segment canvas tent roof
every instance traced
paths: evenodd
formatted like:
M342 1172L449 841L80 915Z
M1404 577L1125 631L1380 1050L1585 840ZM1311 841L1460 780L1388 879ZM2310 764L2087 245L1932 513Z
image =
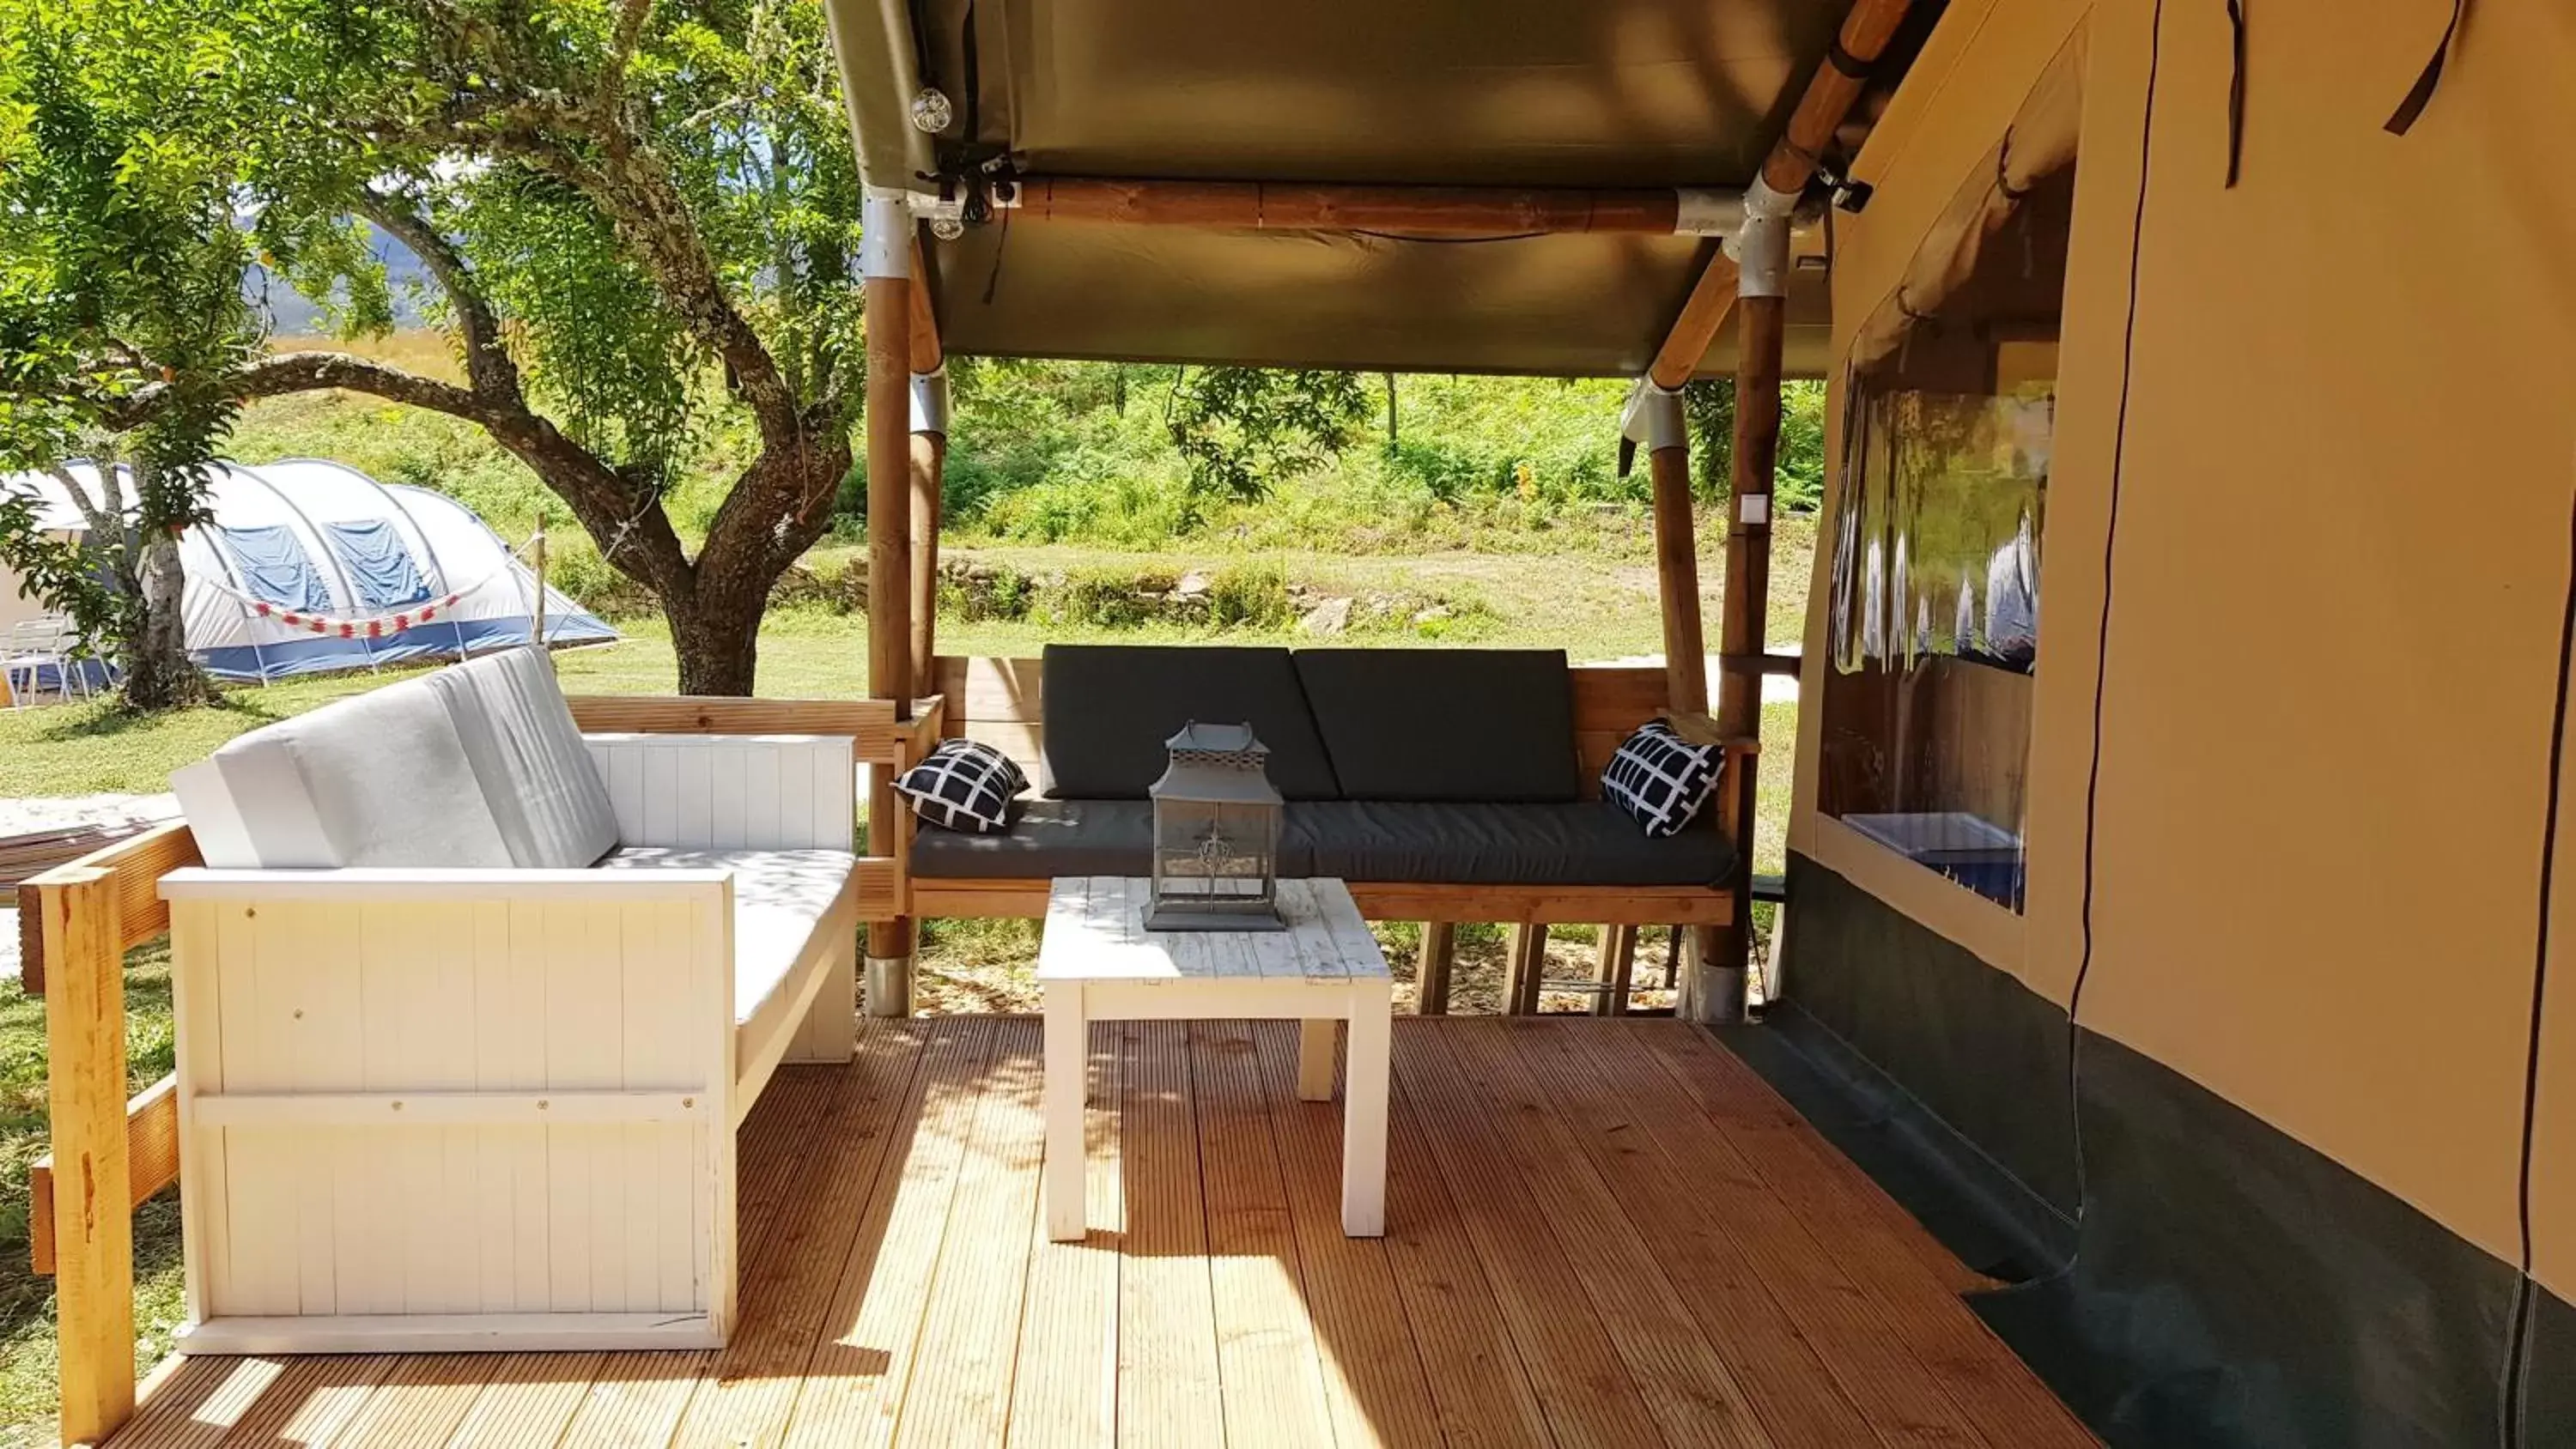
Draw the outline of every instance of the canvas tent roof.
M1060 0L999 6L962 0L830 0L835 37L864 169L872 185L919 187L1001 157L1022 176L1533 187L1739 187L1751 179L1847 9L1845 0L1609 0L1583 5L1514 0L1467 7L1332 3L1244 8L1139 0ZM1631 375L1644 371L1715 243L1695 236L1634 232L1427 238L1405 234L1042 221L1009 215L928 247L927 276L945 345L960 353L1429 370ZM1823 272L1806 266L1792 282L1787 368L1821 373L1828 338ZM957 118L936 141L911 125L907 105L924 78L952 99ZM1710 349L1704 372L1732 367L1732 325Z

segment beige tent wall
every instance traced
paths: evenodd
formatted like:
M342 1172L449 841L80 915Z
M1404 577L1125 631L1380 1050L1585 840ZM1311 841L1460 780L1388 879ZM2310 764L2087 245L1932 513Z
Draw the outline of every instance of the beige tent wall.
M2576 469L2576 171L2566 152L2576 24L2563 6L2501 5L2477 9L2434 103L2404 139L2380 127L2431 51L2448 6L2406 4L2363 26L2337 0L2274 0L2249 33L2242 185L2225 190L2230 35L2222 6L2166 6L2144 229L2104 708L2093 964L2078 1019L2215 1090L2501 1257L2519 1259L2518 1197L2541 841Z
M1803 720L1794 845L2056 1003L2072 1003L2084 953L2084 836L2109 481L2119 449L2132 224L2142 225L2103 716L2092 958L2076 1013L2081 1024L2154 1058L2378 1184L2496 1256L2520 1260L2519 1185L2544 805L2576 466L2576 167L2567 160L2576 11L2535 5L2474 8L2439 94L2409 137L2381 126L2433 49L2449 7L2409 2L2362 26L2336 0L2272 0L2250 26L2241 185L2226 189L2230 34L2224 6L2164 5L2142 224L2137 186L2152 0L1995 0L1952 10L1855 169L1880 188L1867 213L1842 223L1834 284L1838 348L1886 295L1920 237L2073 29L2087 31L2085 119L2042 585L2046 622L2030 756L2028 914L2018 920L1815 815L1818 720ZM2534 1213L2547 1282L2576 1291L2576 964L2551 1005L2558 1051L2545 1073ZM1822 612L1810 622L1808 699L1821 698Z

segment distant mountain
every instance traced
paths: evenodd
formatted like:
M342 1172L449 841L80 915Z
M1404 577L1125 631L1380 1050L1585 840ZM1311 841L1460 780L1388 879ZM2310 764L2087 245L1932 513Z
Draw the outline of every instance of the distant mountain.
M244 295L267 316L274 336L312 335L325 329L321 306L254 262L244 281ZM418 258L401 243L369 226L368 231L371 250L387 269L398 329L422 325L425 321L420 304L426 291L434 285Z

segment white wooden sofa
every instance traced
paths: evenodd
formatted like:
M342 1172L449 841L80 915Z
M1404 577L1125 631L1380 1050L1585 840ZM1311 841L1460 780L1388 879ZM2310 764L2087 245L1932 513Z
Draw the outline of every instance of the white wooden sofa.
M844 1061L853 1049L861 875L853 851L853 739L842 735L580 734L543 656L520 650L388 686L243 737L173 779L207 865L162 877L172 925L189 1353L717 1346L735 1310L734 1130L781 1061Z

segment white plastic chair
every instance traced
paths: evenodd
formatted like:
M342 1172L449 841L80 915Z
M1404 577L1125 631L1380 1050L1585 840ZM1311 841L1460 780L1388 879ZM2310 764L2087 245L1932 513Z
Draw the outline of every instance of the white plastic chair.
M0 654L0 687L6 687L12 709L21 708L40 690L42 669L55 668L59 692L67 699L88 690L84 671L70 653L78 637L68 620L56 616L20 622L11 626L5 652Z

